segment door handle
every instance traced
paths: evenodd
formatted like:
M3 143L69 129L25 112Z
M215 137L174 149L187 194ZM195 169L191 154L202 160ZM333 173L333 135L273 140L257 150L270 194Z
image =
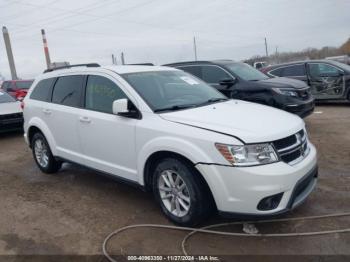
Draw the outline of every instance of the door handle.
M91 121L91 119L87 117L80 117L79 120L80 122L85 123L90 123Z
M51 115L52 111L48 109L44 109L42 110L44 114L49 115Z

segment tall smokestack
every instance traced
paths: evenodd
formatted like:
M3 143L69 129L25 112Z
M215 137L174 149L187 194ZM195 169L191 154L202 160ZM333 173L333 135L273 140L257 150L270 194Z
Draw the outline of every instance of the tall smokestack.
M9 35L8 30L4 25L2 29L5 45L7 54L10 68L11 74L12 79L14 80L18 79L15 66L12 50L11 45L10 39Z
M46 35L44 29L41 29L42 39L43 39L44 51L46 60L47 68L49 69L51 64L50 55L49 56L49 51L47 43Z

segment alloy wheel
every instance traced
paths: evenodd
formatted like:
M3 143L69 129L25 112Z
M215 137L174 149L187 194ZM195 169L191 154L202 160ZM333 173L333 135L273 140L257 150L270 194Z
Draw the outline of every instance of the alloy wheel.
M160 175L158 181L158 188L161 200L168 211L175 216L180 217L184 216L189 212L191 201L189 193L188 188L185 182L177 172L173 170L164 170Z

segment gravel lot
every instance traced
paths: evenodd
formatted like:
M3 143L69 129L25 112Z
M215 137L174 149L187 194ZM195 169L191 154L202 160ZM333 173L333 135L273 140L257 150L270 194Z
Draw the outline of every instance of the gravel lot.
M140 223L149 223L170 224L165 218L149 193L145 193L133 187L116 182L93 171L75 165L67 164L58 174L48 175L41 173L34 163L30 149L25 144L21 133L0 135L0 255L20 254L97 254L101 254L101 245L104 239L111 231L123 226ZM291 217L334 213L337 212L350 211L350 104L328 104L317 106L315 113L306 119L307 127L312 141L318 149L319 165L319 180L317 188L303 206L287 215ZM273 255L283 254L330 255L350 255L350 234L337 234L324 236L291 238L237 238L198 234L191 238L188 244L188 250L191 254L224 255L234 254ZM186 233L174 231L141 229L125 232L117 239L111 241L110 250L117 254L181 254L181 241ZM303 221L258 225L260 232L295 232L323 230L350 227L350 217L307 222ZM213 217L207 224L223 222L223 218ZM241 231L240 227L226 229Z

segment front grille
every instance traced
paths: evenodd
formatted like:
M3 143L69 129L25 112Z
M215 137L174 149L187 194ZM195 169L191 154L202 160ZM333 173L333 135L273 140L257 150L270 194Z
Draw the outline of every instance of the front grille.
M307 139L304 130L300 130L299 132L295 134L282 139L277 140L273 142L273 144L277 151L281 160L289 164L295 164L299 162L303 159L305 158L309 151Z
M15 114L10 114L0 115L0 121L2 120L15 119L22 118L23 116L23 114L21 113L13 113Z

